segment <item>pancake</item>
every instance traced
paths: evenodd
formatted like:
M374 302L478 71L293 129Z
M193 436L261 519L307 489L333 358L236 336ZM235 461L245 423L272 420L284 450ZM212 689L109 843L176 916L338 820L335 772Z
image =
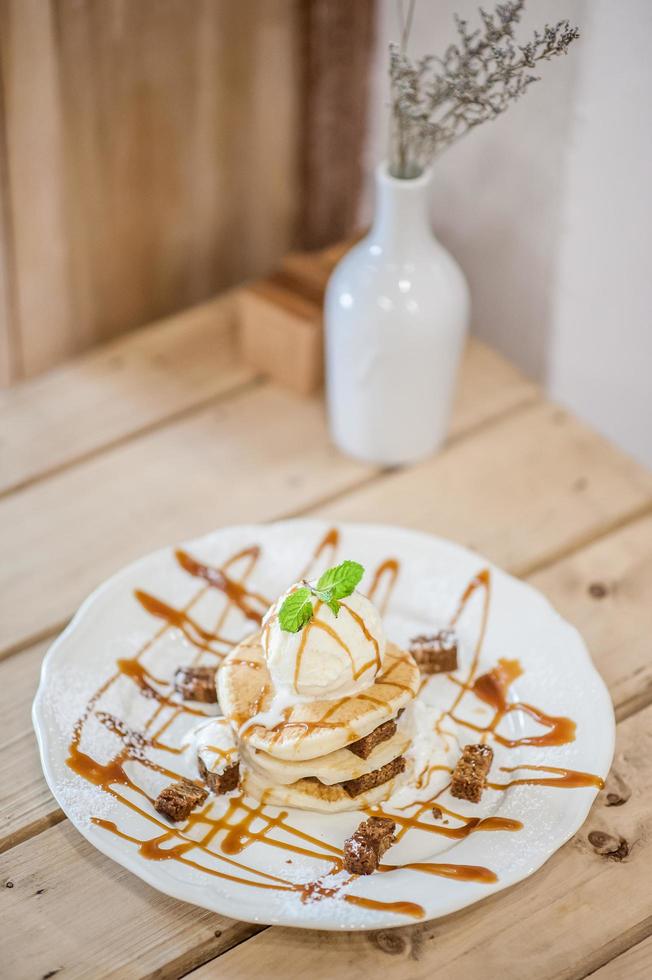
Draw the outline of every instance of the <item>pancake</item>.
M320 700L284 706L280 698L275 697L258 632L236 647L224 660L217 677L218 698L222 711L232 724L241 742L250 750L258 749L277 759L295 761L313 759L333 753L369 733L383 722L396 717L399 710L413 700L419 690L419 669L410 654L391 643L387 644L382 668L373 685L359 694L330 701Z
M304 778L290 785L282 785L269 782L251 769L246 769L243 778L244 790L254 798L264 800L265 804L331 813L360 810L380 803L388 799L401 783L403 776L399 775L352 798L341 785L327 786L318 781Z
M377 770L397 757L403 755L410 744L410 735L403 731L397 731L393 737L377 745L366 759L359 758L346 748L339 749L322 757L308 760L292 761L277 759L264 752L243 746L240 751L245 765L253 770L264 780L274 783L288 785L306 777L315 777L328 786L358 777Z

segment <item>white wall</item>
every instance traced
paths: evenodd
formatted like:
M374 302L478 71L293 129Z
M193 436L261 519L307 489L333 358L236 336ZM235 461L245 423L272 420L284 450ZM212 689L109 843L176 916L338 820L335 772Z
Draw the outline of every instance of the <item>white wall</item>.
M574 95L574 118L568 142L564 203L558 250L559 257L547 378L550 393L640 459L652 467L652 55L652 3L648 0L592 0Z
M652 307L652 276L642 269L652 251L651 188L646 178L650 163L651 60L646 51L652 41L652 0L546 0L545 4L531 2L518 31L526 38L534 27L566 17L579 24L583 36L564 57L542 66L541 80L501 118L478 129L440 157L435 166L432 214L435 231L465 269L473 295L473 330L546 385L554 396L639 458L652 465L652 383L652 325L646 311ZM372 214L372 166L385 155L387 135L386 46L397 37L395 0L378 0L379 26L370 107L370 133L367 151L369 181L361 213L364 221ZM452 15L455 10L472 22L477 16L477 0L418 0L410 52L442 51L454 35Z

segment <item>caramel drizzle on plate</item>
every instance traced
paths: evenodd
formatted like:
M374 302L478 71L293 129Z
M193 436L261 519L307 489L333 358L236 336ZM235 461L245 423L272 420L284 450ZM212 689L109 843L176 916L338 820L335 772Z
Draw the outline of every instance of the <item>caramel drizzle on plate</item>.
M524 770L545 772L553 775L542 777L523 777L510 780L505 783L487 783L489 787L496 790L505 790L513 786L522 785L540 785L561 788L574 788L595 787L602 790L605 784L603 778L590 773L565 768L542 765L530 765L522 764L514 767L500 767L500 771L510 773Z
M181 715L214 716L177 701L169 683L154 675L141 661L168 629L177 629L197 648L195 663L208 656L219 663L224 653L216 647L236 644L223 633L232 610L259 624L268 601L246 585L259 560L261 548L254 546L240 550L218 569L200 562L184 551L175 552L182 569L203 583L183 609L177 609L141 590L136 597L143 607L163 623L133 657L118 660L114 671L92 696L72 732L67 763L74 772L106 792L148 822L155 834L142 838L124 833L114 821L92 816L94 825L135 845L145 860L176 862L222 880L260 889L298 893L303 902L336 897L358 907L423 918L424 908L408 901L385 902L341 891L356 879L353 875L338 883L327 880L343 868L342 850L293 826L286 811L266 805L264 799L252 806L241 796L214 803L210 800L181 826L167 824L153 809L151 798L136 780L139 766L172 781L182 777L172 768L150 758L147 749L172 758L183 750L161 738ZM571 719L556 719L528 705L507 701L507 689L514 677L504 665L475 679L488 619L491 575L487 569L475 576L463 594L451 624L457 623L472 596L481 589L485 595L481 623L470 671L445 714L453 717L464 697L469 693L495 708L496 718L481 730L509 748L524 744L561 744L506 739L495 731L501 718L511 711L522 710L550 728L549 737L568 737ZM426 818L441 791L410 814L392 811L391 816L398 824L398 840L410 832L424 832L458 840L478 832L519 831L520 823L505 817L470 818L440 806L450 820L448 826ZM325 874L315 881L299 884L259 869L236 858L254 843L324 862ZM136 732L113 715L97 710L101 698L117 682L133 683L141 696L156 705L142 732ZM550 775L516 778L490 787L503 790L515 785L533 784L558 787L601 786L603 780L591 774L544 766L521 765L500 771L540 770ZM489 868L434 862L416 862L403 865L381 864L382 873L408 870L458 880L490 884L498 880ZM100 763L82 749L83 728L92 722L102 724L118 738L121 747L109 761ZM212 630L204 629L189 613L210 588L222 592L227 600ZM370 598L386 583L381 607L384 612L399 574L399 562L392 558L377 566L369 593ZM340 535L334 527L322 538L301 577L307 575L317 559L329 550L334 558ZM391 679L398 659L375 682L400 689L409 689ZM328 727L345 698L333 704L319 723ZM219 805L225 808L220 816L213 815ZM283 837L271 836L274 831L282 832ZM225 752L210 745L209 751ZM372 695L360 695L373 703ZM427 775L442 767L432 766ZM381 806L369 812L383 812Z

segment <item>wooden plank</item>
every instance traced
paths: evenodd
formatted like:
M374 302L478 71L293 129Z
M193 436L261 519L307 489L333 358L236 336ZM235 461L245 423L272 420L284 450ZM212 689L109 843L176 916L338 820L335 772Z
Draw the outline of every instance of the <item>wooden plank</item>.
M302 207L298 233L303 247L313 248L331 243L353 232L364 174L364 158L365 130L368 117L368 82L373 54L375 7L373 0L359 0L352 4L333 3L328 0L310 0L301 5L303 25L303 80L301 185Z
M228 294L107 344L44 375L0 393L0 494L21 486L194 407L253 378L253 372L239 362L233 294Z
M81 458L189 410L253 378L254 372L239 360L236 317L239 291L236 290L104 345L44 375L0 393L0 495L75 462ZM454 436L535 397L537 388L506 360L476 339L468 345L460 377L452 430Z
M264 519L286 515L356 485L375 471L340 456L328 443L322 408L318 400L303 400L268 386L201 410L158 431L150 432L0 501L0 537L13 558L0 571L0 653L41 637L65 621L84 595L109 573L148 549L234 521ZM489 349L471 346L453 430L458 436L532 397L535 388ZM49 588L51 569L43 559L43 541L60 574L57 590ZM259 494L260 475L266 476L266 494ZM484 377L495 370L495 386Z
M152 4L95 3L90 0L3 0L1 66L5 99L12 227L11 258L16 275L17 319L26 374L38 372L103 339L199 301L247 277L264 274L285 253L296 235L300 104L299 10L297 0L243 0L239 3L174 0Z
M603 964L601 957L625 930L649 921L649 885L652 868L652 813L648 801L652 786L652 706L619 725L615 772L633 792L623 806L606 806L607 791L600 794L583 828L532 878L471 908L436 922L368 934L356 933L342 934L271 928L192 974L194 980L220 975L221 980L252 977L264 963L266 979L286 977L289 962L294 975L308 975L314 980L342 975L357 980L390 971L393 980L411 980L415 977L444 976L449 980L466 980L470 977L522 978L525 962L529 980L578 980ZM587 837L594 830L625 840L631 850L623 862L598 854Z
M11 216L6 137L7 129L3 86L0 84L0 388L13 382L20 374L20 353L16 318L12 245ZM2 78L2 48L0 43L0 78ZM2 23L2 14L0 10L0 26Z
M652 591L652 518L646 518L610 535L586 549L558 562L529 580L549 596L562 614L579 627L593 655L597 667L610 687L618 715L622 716L651 701L649 638L652 633L652 605L644 600ZM4 733L11 750L0 762L0 787L7 787L0 804L0 851L38 832L59 818L60 813L44 782L31 726L30 707L37 680L39 664L45 645L41 645L0 662L0 717L5 718ZM597 581L595 572L610 569L609 596L602 599L594 598L588 590Z
M479 551L514 573L523 575L651 508L652 504L652 475L573 417L549 403L541 403L498 422L480 436L463 440L430 460L355 491L341 500L311 511L334 520L369 520L396 523L446 536Z
M467 344L464 353L454 403L449 442L453 442L457 439L472 432L479 427L494 420L518 407L534 402L540 394L536 384L528 379L510 362L477 338L472 338Z
M32 0L5 0L1 8L1 62L5 117L8 172L8 204L11 214L11 259L14 282L14 329L19 329L22 372L33 374L70 355L75 349L76 320L70 280L69 247L65 216L66 202L63 119L58 76L57 38L53 4Z
M3 747L0 783L0 852L38 833L63 818L42 776L37 746L31 722L31 705L38 682L42 659L48 643L41 643L17 656L0 663L0 714L3 726Z
M0 645L5 651L23 643L31 636L35 641L64 622L84 596L117 568L157 547L203 533L221 524L264 520L283 515L356 484L371 472L367 467L339 456L326 440L320 401L298 399L270 386L263 386L212 406L124 444L0 501L0 536L5 554L12 557L0 567Z
M647 517L624 528L531 576L528 581L547 595L558 611L581 631L610 690L619 715L630 714L652 700L652 662L649 656L652 627L652 517Z
M648 936L648 938L639 943L601 968L591 974L592 980L644 980L648 980L652 975L652 936Z
M20 845L0 858L0 899L3 923L0 941L3 975L15 980L59 974L70 978L91 976L132 978L155 975L159 979L178 976L256 932L258 927L220 916L161 895L98 852L67 822L48 830L33 841Z

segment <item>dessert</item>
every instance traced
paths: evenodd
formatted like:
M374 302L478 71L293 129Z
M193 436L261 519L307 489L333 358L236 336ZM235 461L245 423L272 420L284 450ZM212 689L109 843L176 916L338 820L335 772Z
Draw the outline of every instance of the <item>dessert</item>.
M413 638L410 644L410 651L422 673L428 675L456 670L458 666L458 644L455 632L451 629L443 629L433 635L420 635Z
M183 779L164 788L154 801L154 806L157 811L175 822L186 820L193 809L206 801L208 794L206 790L187 780Z
M395 841L396 823L387 817L371 817L361 823L352 836L345 841L343 852L344 868L352 874L363 875L368 875L377 870L383 855L386 851Z
M133 854L133 867L152 861L146 880L185 883L183 895L229 913L236 909L268 922L270 904L278 899L274 917L320 925L323 919L313 903L338 901L336 913L324 908L324 920L340 930L349 920L358 928L372 921L357 909L419 917L440 909L430 875L446 879L442 892L464 881L495 886L498 872L511 871L508 835L522 832L525 823L513 818L511 787L520 787L518 801L536 792L534 814L547 836L560 807L545 809L544 794L603 785L598 775L560 766L559 747L574 741L575 721L539 708L535 691L515 683L538 658L528 642L522 643L524 660L509 658L518 640L508 589L492 589L492 570L449 571L437 545L431 563L416 555L413 570L405 535L376 544L378 529L360 531L360 551L370 554L365 580L342 587L354 563L343 563L315 582L312 572L338 560L339 532L331 528L306 551L284 546L287 532L261 528L262 544L250 543L249 530L233 529L196 547L199 554L174 553L182 575L160 556L142 582L129 573L128 587L157 584L154 594L137 587L129 600L141 607L137 617L101 616L120 638L113 663L80 633L66 684L48 685L39 710L73 718L66 698L74 693L77 719L66 745L65 763L73 776L60 783L64 805L74 799L73 821L88 804L93 836L112 837ZM476 834L472 863L451 863L454 847ZM546 623L529 611L525 592L523 616L533 643ZM265 597L276 582L298 582L276 603ZM382 612L386 631L420 659L387 641L376 608ZM458 668L451 673L453 646L458 646ZM498 601L499 616L492 619L491 603ZM493 867L485 867L482 842ZM207 888L195 887L200 871ZM527 845L537 837L528 827ZM424 907L408 900L423 896Z
M219 703L231 727L243 788L248 794L267 803L330 812L356 809L383 801L392 794L406 769L405 754L411 744L410 726L397 716L417 696L420 674L411 654L386 640L380 615L371 601L356 589L364 570L356 562L345 562L322 575L317 582L297 582L269 609L258 632L244 640L225 658L217 677Z
M482 744L466 745L452 775L450 790L452 796L476 803L480 802L483 791L487 783L487 776L493 761L494 752L490 746Z
M217 668L204 666L183 666L176 670L174 678L174 687L184 700L192 700L204 703L217 703L216 680Z

